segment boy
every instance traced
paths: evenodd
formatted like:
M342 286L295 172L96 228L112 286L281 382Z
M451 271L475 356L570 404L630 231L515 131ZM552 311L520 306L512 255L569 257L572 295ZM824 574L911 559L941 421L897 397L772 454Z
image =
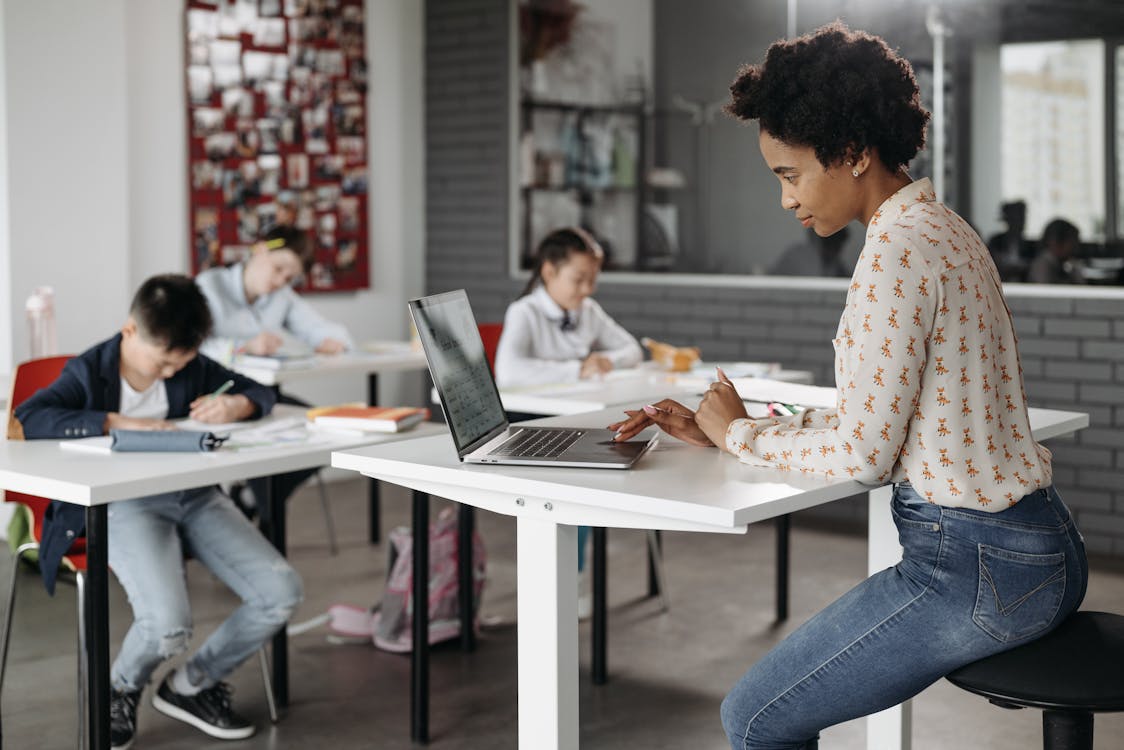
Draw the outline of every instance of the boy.
M190 552L237 593L244 601L185 664L167 675L153 697L154 708L220 739L239 739L251 736L256 728L231 708L229 686L221 681L286 623L303 596L298 574L216 486L210 486L113 503L108 511L109 563L128 596L135 617L111 670L111 745L116 750L131 747L136 729L136 711L141 692L160 662L186 651L193 630L185 579L184 552ZM68 362L58 380L20 405L14 412L26 438L65 438L108 433L110 429L174 430L171 420L185 417L216 424L267 415L276 401L272 391L198 354L198 348L211 330L212 319L205 299L190 277L162 274L149 279L138 289L121 332ZM63 545L49 543L82 530L84 508L55 502L41 552L44 576L51 589ZM235 384L225 395L210 395L230 379Z

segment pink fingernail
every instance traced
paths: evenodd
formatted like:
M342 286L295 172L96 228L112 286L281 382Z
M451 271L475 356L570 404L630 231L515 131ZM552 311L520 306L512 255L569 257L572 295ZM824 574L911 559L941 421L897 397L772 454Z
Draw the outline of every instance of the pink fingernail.
M648 405L644 405L642 408L645 413L651 415L657 413L657 408L650 404Z

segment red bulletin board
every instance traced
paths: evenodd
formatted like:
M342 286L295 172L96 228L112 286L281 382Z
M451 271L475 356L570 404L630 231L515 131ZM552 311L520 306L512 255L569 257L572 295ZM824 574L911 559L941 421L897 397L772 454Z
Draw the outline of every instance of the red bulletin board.
M364 53L363 0L186 0L185 36L191 265L193 273L245 259L254 241L276 224L290 224L306 231L315 249L315 264L300 288L309 291L338 291L369 287L367 212L366 111L367 68Z

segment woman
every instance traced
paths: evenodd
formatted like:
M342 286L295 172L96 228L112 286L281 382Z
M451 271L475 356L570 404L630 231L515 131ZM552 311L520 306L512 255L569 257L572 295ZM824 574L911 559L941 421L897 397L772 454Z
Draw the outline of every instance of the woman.
M965 221L936 200L929 180L911 181L904 167L924 144L925 113L911 68L880 39L834 23L807 36L772 44L762 65L743 67L733 85L729 112L743 121L758 120L761 155L780 181L782 207L823 238L857 220L866 225L866 237L834 342L838 406L782 418L748 419L740 398L724 376L707 391L696 413L670 399L630 413L627 420L610 426L625 440L652 422L690 443L719 446L748 464L873 484L894 483L892 510L904 551L902 563L873 576L811 619L750 668L722 703L723 724L734 749L814 747L821 729L896 705L964 664L1039 638L1076 609L1084 595L1087 570L1083 541L1051 482L1050 451L1032 441L1013 325L989 251Z

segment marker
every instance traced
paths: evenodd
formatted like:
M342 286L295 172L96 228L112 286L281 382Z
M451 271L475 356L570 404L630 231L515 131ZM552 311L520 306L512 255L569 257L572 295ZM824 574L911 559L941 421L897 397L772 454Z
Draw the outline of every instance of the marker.
M228 379L213 392L210 394L209 398L215 398L229 391L235 385L233 379Z

